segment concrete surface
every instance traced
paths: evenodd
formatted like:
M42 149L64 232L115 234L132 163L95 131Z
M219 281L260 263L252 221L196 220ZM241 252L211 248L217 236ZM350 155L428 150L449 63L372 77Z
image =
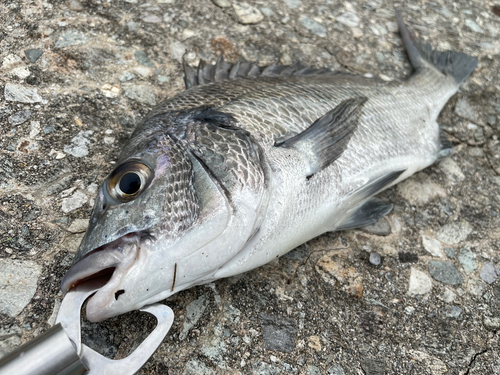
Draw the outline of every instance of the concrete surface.
M349 2L297 0L272 1L200 0L51 1L3 0L0 6L0 292L0 333L0 353L4 353L50 328L62 296L58 286L82 237L97 187L110 171L124 141L153 105L183 89L181 62L183 55L191 65L201 58L214 62L220 51L231 61L240 57L287 64L296 62L391 80L404 80L411 71L396 28L393 7L401 8L408 23L437 48L458 50L479 57L479 67L443 110L439 120L456 147L455 155L382 194L381 199L396 204L392 214L371 228L326 234L313 240L280 259L252 272L182 292L167 301L177 315L171 333L140 373L145 374L437 374L500 374L500 271L500 117L499 75L500 59L500 8L488 0L470 0L396 3L391 0L353 1ZM154 325L154 320L138 313L130 313L99 324L84 323L84 342L108 356L119 358L128 354Z

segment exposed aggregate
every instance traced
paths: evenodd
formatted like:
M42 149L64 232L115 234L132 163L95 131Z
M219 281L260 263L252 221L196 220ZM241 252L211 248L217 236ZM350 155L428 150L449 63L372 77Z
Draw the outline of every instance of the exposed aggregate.
M0 9L0 356L51 327L62 296L58 286L85 231L97 187L112 169L121 147L138 123L155 104L183 89L182 59L195 66L201 58L213 62L222 51L229 60L240 58L289 64L299 61L317 68L327 67L388 81L406 79L411 70L396 29L393 7L402 9L405 20L436 48L458 50L478 57L479 67L444 109L438 120L456 147L456 154L380 195L384 201L396 204L392 213L372 227L322 235L272 263L248 273L185 291L165 301L176 313L173 329L140 374L369 374L500 374L500 117L500 7L487 0L442 0L396 3L392 0L348 1L277 0L273 1L200 0L47 1L3 0ZM96 325L83 321L84 342L107 356L125 357L154 326L154 319L135 312Z

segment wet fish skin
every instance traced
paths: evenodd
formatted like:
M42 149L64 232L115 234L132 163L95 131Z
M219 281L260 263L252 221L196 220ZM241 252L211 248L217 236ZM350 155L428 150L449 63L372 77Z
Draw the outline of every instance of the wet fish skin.
M442 108L476 66L477 60L464 54L453 52L438 53L415 40L398 17L401 34L416 72L407 81L390 83L296 65L291 67L273 66L262 68L247 62L230 64L220 58L214 66L201 63L197 72L186 67L186 90L153 109L125 146L114 170L99 191L89 227L77 254L74 265L63 279L62 289L67 292L76 282L115 266L111 279L87 304L87 318L99 321L165 298L186 288L250 270L282 255L300 244L325 232L358 227L372 223L389 212L392 206L372 197L378 192L408 177L451 152L435 120ZM126 173L134 183L121 183Z

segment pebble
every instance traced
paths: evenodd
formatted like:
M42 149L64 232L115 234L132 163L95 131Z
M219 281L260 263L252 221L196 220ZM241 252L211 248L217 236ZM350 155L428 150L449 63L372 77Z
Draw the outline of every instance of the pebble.
M444 252L443 254L441 243L437 240L424 235L422 237L422 244L425 250L432 255L438 257L443 258L444 256Z
M486 329L495 331L499 329L500 327L500 317L494 317L484 316L483 319L483 323Z
M126 23L127 29L130 31L137 31L140 26L140 24L136 22L130 21Z
M18 102L25 103L38 103L42 101L42 97L37 93L37 88L27 87L18 84L6 83L4 91L5 100L8 101Z
M147 23L158 23L162 22L162 18L154 14L151 14L147 13L141 16L141 20Z
M19 56L12 54L8 54L3 60L3 62L0 68L5 72L6 70L9 75L18 77L20 79L24 79L28 77L31 73L24 64L22 60Z
M470 103L468 98L467 97L463 97L458 100L456 105L455 108L455 113L459 116L473 122L478 124L481 122L479 113L476 111Z
M81 233L85 232L88 227L89 223L89 219L75 219L72 223L68 228L67 230L72 233Z
M283 316L262 313L260 316L260 324L262 331L264 345L267 350L272 350L289 353L295 349L296 324L294 320Z
M301 1L299 0L285 0L285 4L291 9L296 9L301 6Z
M45 135L48 134L52 133L57 130L56 129L54 125L53 124L49 124L45 126L44 127L43 131Z
M460 168L454 160L450 158L447 158L438 163L439 168L444 172L448 179L449 179L453 182L462 181L465 179L465 175L463 173Z
M274 15L275 15L275 13L271 8L267 7L259 7L260 10L265 16L270 17Z
M372 252L370 255L369 259L370 263L376 266L380 265L381 261L381 257L378 253Z
M470 147L468 150L469 154L474 157L484 157L484 153L482 149L478 147Z
M321 372L319 368L311 365L307 367L306 374L309 375L321 375Z
M488 120L487 121L490 126L494 126L497 122L497 117L493 115L489 115L491 116L488 116Z
M447 288L444 288L443 294L442 294L441 298L444 302L449 303L453 302L456 298L457 296L454 292Z
M102 93L105 97L110 98L117 98L119 95L120 91L119 87L115 86L111 86L110 84L106 84L101 87ZM75 121L77 124L78 126L79 123L81 124L81 120L77 119L75 119ZM83 126L81 125L79 125L79 126Z
M321 342L321 338L318 336L313 335L315 336L310 336L308 339L308 346L316 351L320 352L322 348Z
M426 294L430 292L432 288L432 281L428 275L424 272L417 269L418 268L411 267L410 279L409 284L408 295L422 295Z
M453 248L446 247L445 250L446 255L450 258L453 259L455 258L456 254L456 250Z
M28 78L31 74L29 70L25 67L18 67L13 69L8 73L15 76L19 78L20 79L24 79Z
M124 95L129 98L137 101L141 103L148 104L152 106L156 105L156 94L150 86L146 85L129 85L124 88Z
M281 370L277 367L261 361L261 362L254 363L252 367L252 371L251 373L255 375L277 375L281 374Z
M455 305L451 305L447 313L445 314L446 316L447 317L456 319L457 318L460 316L463 310L459 307Z
M149 68L144 66L133 67L134 72L145 78L146 77L150 76L152 72L152 69Z
M350 263L343 259L338 257L330 257L327 255L323 255L318 261L315 268L325 282L333 286L337 286L340 284L341 288L352 296L358 298L362 297L364 288L361 275L357 271Z
M415 311L415 308L412 306L407 306L406 308L405 306L405 310L404 308L406 314L408 315L412 315Z
M192 360L188 361L182 374L185 375L197 375L202 374L211 375L215 375L215 371L209 368L202 362L196 359L190 359Z
M157 67L156 66L150 59L144 51L136 51L134 55L137 62L142 65L150 68L154 69Z
M181 341L185 339L190 331L196 324L202 316L207 307L209 302L207 292L195 300L190 303L186 308L186 315L181 333L179 334L179 338Z
M63 48L71 46L79 45L83 45L88 43L89 39L86 34L76 30L68 30L61 35L55 44L55 48Z
M62 201L61 208L64 213L68 213L73 211L81 207L86 203L88 202L88 196L81 191L79 190L69 197L62 199Z
M166 76L158 76L158 83L165 83L170 82L170 79Z
M2 70L7 70L12 69L20 65L24 65L21 58L18 56L14 54L9 54L4 58L2 63L1 66Z
M136 75L130 72L126 71L119 77L120 82L126 82L131 80L137 77Z
M308 254L307 248L306 248L305 244L303 244L293 249L284 255L283 256L284 258L292 260L304 260L307 258Z
M401 263L414 263L418 262L419 259L417 254L415 254L407 252L399 252L398 254L398 258Z
M335 364L328 368L327 373L329 375L345 375L344 369L339 365L337 364Z
M313 33L321 37L326 37L327 33L327 31L326 27L311 19L303 15L301 15L299 19L299 22Z
M446 197L446 191L440 186L432 181L430 177L422 173L415 176L400 183L397 186L398 193L412 205L420 206L425 204L435 197Z
M39 121L31 121L30 124L30 129L29 138L33 139L39 134L41 130L40 123Z
M22 330L18 325L13 325L9 326L5 328L0 326L0 359L18 347L21 343Z
M443 283L451 285L458 285L462 284L464 280L458 271L452 263L448 261L429 261L429 272L434 279Z
M186 51L186 46L182 43L178 41L174 41L170 46L170 53L173 59L178 60L176 61L182 62L184 54Z
M212 0L213 3L217 6L223 8L227 8L231 6L231 3L227 0Z
M89 151L88 146L90 143L89 137L93 134L93 131L80 131L76 136L71 139L71 144L64 147L64 152L78 158L84 157L88 155Z
M465 273L468 275L477 269L477 264L476 262L473 254L469 247L470 246L465 246L465 247L461 249L458 256L458 260L459 260L463 268Z
M486 289L486 285L482 280L477 278L472 277L468 279L467 287L467 291L471 294L477 297L481 297Z
M232 5L237 17L238 22L245 25L248 24L256 24L260 22L264 19L264 15L260 11L260 10L245 2L241 2L237 3L233 3Z
M224 358L227 354L227 349L225 344L222 338L223 336L223 330L220 323L217 323L213 328L213 329L209 336L206 336L203 341L203 344L200 349L201 353L207 357L220 368L225 368L225 363Z
M470 19L466 19L465 21L465 25L473 31L477 33L484 33L480 26L474 21Z
M61 248L71 254L75 254L77 251L82 240L84 236L84 233L80 233L76 234L71 234L65 237L63 243L62 242Z
M448 369L444 362L439 359L424 352L411 349L407 351L407 356L413 361L417 361L422 363L429 372L427 373L434 375L444 375L448 373Z
M373 224L363 227L359 228L359 230L363 231L363 232L379 236L387 236L391 234L391 229L390 225L388 221L385 217L382 217L382 218Z
M468 235L472 232L472 228L468 222L464 221L460 221L445 225L446 226L441 227L435 237L440 241L446 244L451 245L457 244L467 239Z
M82 11L85 9L81 3L77 0L68 0L67 3L68 8L73 11Z
M16 126L21 124L25 122L29 119L31 115L31 111L29 110L24 110L15 113L8 118L8 122L12 125Z
M480 274L481 279L490 284L494 283L497 279L500 274L500 272L498 268L494 264L490 262L486 262L481 269Z
M384 375L386 367L385 360L384 358L368 358L361 360L360 364L366 375Z
M353 28L358 26L360 21L359 17L355 14L351 12L346 12L336 18L336 21L341 23L346 26Z
M5 314L12 317L16 317L26 306L31 300L36 292L38 280L42 270L42 266L32 261L23 261L7 259L0 259L0 313Z

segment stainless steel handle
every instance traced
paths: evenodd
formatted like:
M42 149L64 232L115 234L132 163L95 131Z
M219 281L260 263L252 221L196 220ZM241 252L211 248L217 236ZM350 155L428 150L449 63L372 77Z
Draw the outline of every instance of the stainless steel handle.
M57 324L52 328L36 337L35 339L21 346L1 359L0 362L0 375L82 375L88 370L77 353L76 347L66 334L61 324Z

